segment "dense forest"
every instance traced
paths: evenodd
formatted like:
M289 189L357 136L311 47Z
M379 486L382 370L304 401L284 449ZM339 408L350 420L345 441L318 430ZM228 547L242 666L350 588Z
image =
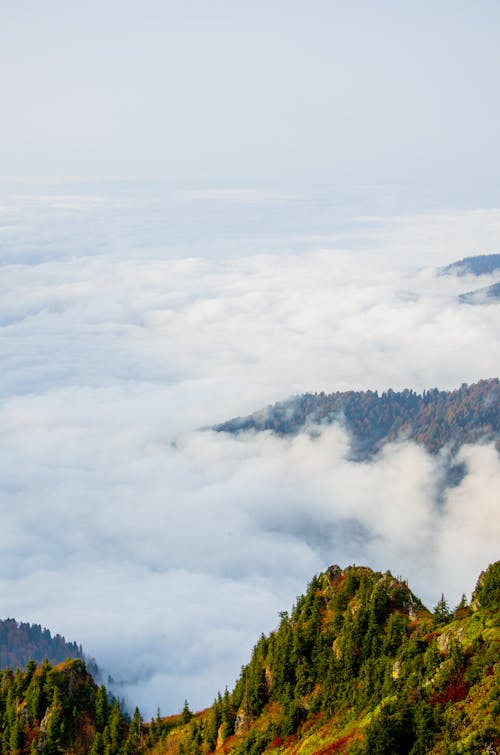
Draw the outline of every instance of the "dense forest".
M440 273L444 275L464 275L469 274L478 275L485 275L494 273L500 270L500 254L485 254L466 257L458 261L452 263L441 269Z
M12 618L0 620L0 668L25 668L30 660L38 662L47 660L52 664L56 664L68 659L74 659L78 658L86 661L87 667L94 676L98 675L98 669L94 660L86 658L83 652L82 646L74 642L68 642L59 634L52 636L50 630L39 625L26 622L18 622Z
M157 755L202 755L214 752L238 755L356 753L360 755L499 753L500 740L500 561L480 576L470 606L465 598L451 611L443 595L432 613L426 609L401 579L363 567L332 567L312 580L306 594L298 599L290 614L283 612L278 630L259 639L233 690L218 695L212 707L187 721L186 708L183 722L165 734L159 730L159 743L147 749Z
M380 394L376 391L354 391L306 394L275 404L244 418L236 418L214 426L215 431L234 433L244 431L256 431L269 430L282 435L296 433L309 425L341 422L350 432L353 458L363 459L377 451L384 443L402 438L412 440L423 445L434 454L446 445L454 452L461 444L482 441L500 441L500 381L496 378L469 385L465 384L455 391L441 391L436 388L418 394L409 389L399 392L389 390Z
M54 666L45 661L38 665L31 660L24 671L7 669L0 672L0 729L1 753L55 755L62 752L77 755L114 755L138 752L142 723L137 709L132 718L125 714L117 701L108 694L104 686L97 686L82 660L73 659Z
M261 635L233 690L218 694L211 708L193 715L186 700L181 714L165 718L158 716L145 725L137 708L130 717L101 684L99 688L79 658L55 665L30 661L24 669L0 671L0 752L15 755L70 755L207 755L211 753L246 755L324 755L335 752L361 755L498 753L500 746L500 561L481 574L469 605L465 597L452 611L443 597L430 613L401 578L355 565L344 569L334 565L310 581L306 594L298 598L290 613L282 611L278 628L268 636Z

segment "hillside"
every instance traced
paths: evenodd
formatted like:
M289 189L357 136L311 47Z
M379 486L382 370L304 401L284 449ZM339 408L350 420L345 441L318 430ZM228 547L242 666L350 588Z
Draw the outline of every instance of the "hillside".
M359 755L498 753L500 746L500 561L481 574L469 606L465 599L451 612L443 597L431 613L412 592L404 580L360 566L332 567L312 579L305 595L298 598L290 613L281 612L279 627L268 636L261 635L233 690L218 695L211 707L193 716L186 701L182 714L143 723L137 708L131 719L102 686L98 687L79 658L56 665L29 662L25 671L8 669L0 672L0 752L15 755L71 755L245 755L324 755L335 752Z
M500 440L500 381L495 378L464 386L454 391L441 391L435 388L420 394L408 389L401 392L389 391L380 394L376 391L352 391L301 395L275 404L246 417L235 418L214 426L215 431L232 433L269 430L282 435L297 433L308 425L341 422L350 433L353 458L365 459L385 443L401 438L410 439L426 447L430 452L435 453L448 444L453 451L466 442Z
M485 275L500 272L500 254L486 254L482 255L470 256L454 262L446 266L440 270L440 274L445 275Z
M137 710L131 721L122 711L118 702L110 698L103 686L98 687L81 660L75 659L53 666L47 662L38 665L33 661L29 662L25 671L7 669L0 672L0 728L1 752L16 755L55 755L59 753L70 753L74 755L115 755L137 752L141 733L141 721Z
M468 304L480 304L491 303L500 300L500 282L488 286L462 294L458 297L460 302Z
M59 633L53 636L48 628L43 628L38 624L31 624L27 622L18 622L12 618L0 620L0 668L25 668L28 662L32 660L39 662L47 660L52 664L57 664L67 659L80 659L85 660L90 671L94 676L98 674L98 669L94 660L85 658L82 647L74 642L68 642Z
M362 567L332 567L313 579L306 594L298 599L290 614L282 613L278 629L267 637L262 635L232 692L218 696L212 707L189 720L189 713L167 732L161 732L161 722L157 722L144 751L160 755L204 755L212 752L239 755L324 755L335 752L361 755L497 753L500 747L500 561L480 576L470 607L465 600L451 613L443 597L432 614L418 600L403 580Z

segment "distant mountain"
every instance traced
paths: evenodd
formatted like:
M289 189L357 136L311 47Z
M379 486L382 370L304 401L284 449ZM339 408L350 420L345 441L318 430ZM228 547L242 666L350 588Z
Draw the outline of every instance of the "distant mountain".
M98 675L99 671L97 665L94 660L85 657L82 647L74 642L68 642L59 634L52 636L49 630L38 625L23 622L19 623L13 617L0 621L0 668L25 668L28 662L32 660L39 662L47 660L52 664L57 664L68 659L80 659L85 660L92 674Z
M481 575L469 607L465 595L458 607L451 611L443 595L432 613L426 609L401 578L355 565L344 569L334 565L312 580L305 595L298 598L290 614L283 612L277 630L259 639L233 690L217 697L210 709L192 717L186 704L182 719L157 721L149 729L144 751L157 755L223 755L326 755L330 753L350 753L354 755L400 755L498 753L500 749L500 561Z
M351 436L352 458L360 460L365 459L382 447L385 443L402 438L413 440L434 454L446 445L455 450L464 443L500 440L500 380L493 378L470 385L465 384L455 391L441 391L436 388L418 394L409 389L399 392L389 390L381 394L376 391L351 391L330 393L305 394L277 403L243 418L235 418L217 425L213 429L219 432L237 433L251 431L258 432L268 430L280 435L295 434L312 425L322 425L340 422L344 424Z
M461 294L458 298L461 303L472 304L472 305L493 303L500 300L500 282L488 286Z
M446 266L440 270L440 275L465 275L470 274L478 276L500 272L500 254L483 254L485 255L470 256L454 262Z

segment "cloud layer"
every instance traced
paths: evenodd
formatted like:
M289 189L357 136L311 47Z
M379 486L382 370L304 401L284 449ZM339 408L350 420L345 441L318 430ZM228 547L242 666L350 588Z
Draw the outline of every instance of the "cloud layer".
M266 433L235 438L199 429L301 391L359 388L448 388L497 374L500 355L497 306L463 307L456 295L470 288L471 280L437 277L433 267L482 250L500 228L500 211L453 213L353 220L347 207L317 221L322 239L313 238L304 219L308 216L300 198L267 192L209 192L143 196L81 191L34 192L32 188L2 197L2 269L0 317L4 367L0 384L2 531L0 598L4 615L43 623L79 642L125 686L125 694L148 714L178 710L187 696L194 707L208 704L218 688L231 683L260 632L269 630L314 573L333 563L358 562L403 575L431 606L444 590L452 603L473 587L478 572L496 557L500 532L495 527L500 466L497 453L486 445L461 450L469 474L441 499L443 461L408 443L388 446L372 463L356 464L346 459L348 440L341 426L324 429L317 435L280 440Z

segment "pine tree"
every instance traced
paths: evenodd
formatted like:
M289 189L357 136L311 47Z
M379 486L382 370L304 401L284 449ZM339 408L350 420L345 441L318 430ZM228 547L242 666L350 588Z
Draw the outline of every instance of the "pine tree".
M54 686L53 695L49 711L47 715L47 721L45 735L46 739L45 744L45 750L47 755L51 755L59 751L65 728L64 713L61 700L61 696L58 687Z
M115 755L119 752L123 738L123 720L121 710L118 701L115 700L111 709L107 725L103 733L105 741L108 740L110 755Z
M188 722L192 719L193 715L190 709L189 710L189 705L187 700L185 700L182 712L181 711L180 722L182 724L190 723Z
M434 608L433 613L434 621L437 626L445 624L449 622L452 617L452 613L449 608L448 604L443 593L440 599Z
M104 685L101 685L97 693L95 701L96 728L98 732L102 732L107 723L109 712L109 704L106 689Z
M98 731L95 736L89 755L104 755L105 749L105 745L103 735L102 733Z

